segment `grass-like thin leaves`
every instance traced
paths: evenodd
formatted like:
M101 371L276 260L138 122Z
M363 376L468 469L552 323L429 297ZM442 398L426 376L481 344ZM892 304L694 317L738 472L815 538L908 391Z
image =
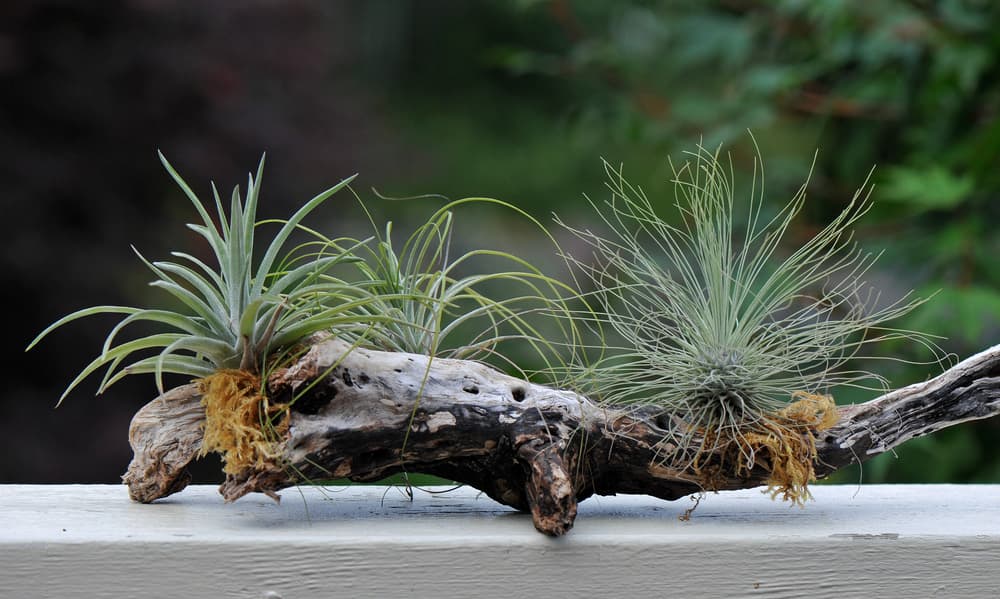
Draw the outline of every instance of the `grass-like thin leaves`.
M721 163L717 152L699 149L688 163L674 169L675 205L680 214L674 225L660 215L642 190L626 182L621 169L605 163L611 198L595 208L608 233L564 226L590 247L594 260L566 257L594 284L595 316L582 315L608 336L592 360L576 364L571 381L585 393L611 406L654 407L673 418L666 441L688 448L694 435L724 443L758 431L801 393L824 394L837 385L879 386L885 383L877 374L848 368L848 360L864 355L863 349L876 341L902 337L937 349L926 335L885 327L885 323L911 310L920 302L907 297L890 304L880 304L863 279L876 257L862 252L852 240L852 227L870 208L869 190L860 189L834 220L788 254L783 252L790 226L806 199L806 185L771 219L764 218L763 169L756 158L745 226L738 226L734 217L735 192L732 166ZM693 460L692 453L679 452L667 460Z
M455 358L493 362L500 366L521 371L519 363L510 357L514 343L530 350L521 357L547 370L564 367L566 349L578 344L573 320L553 316L568 314L566 299L578 295L570 286L544 273L528 261L508 252L481 248L456 253L452 247L456 209L469 204L488 204L505 208L526 219L546 235L547 231L537 220L509 203L489 198L466 198L450 202L436 211L410 235L399 249L394 244L392 223L387 223L383 234L377 234L376 243L358 254L365 258L356 264L361 276L361 284L373 298L358 309L373 318L374 328L366 333L369 343L385 350L419 353L436 357Z

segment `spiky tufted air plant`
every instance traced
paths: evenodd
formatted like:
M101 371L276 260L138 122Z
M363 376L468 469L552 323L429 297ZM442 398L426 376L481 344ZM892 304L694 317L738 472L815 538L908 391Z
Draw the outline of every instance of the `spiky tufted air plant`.
M607 233L565 226L591 249L594 259L566 256L593 283L594 316L583 315L605 334L596 358L576 366L572 381L580 390L607 405L657 411L665 435L658 454L664 465L703 472L702 485L711 489L711 459L734 462L737 474L760 466L770 471L772 489L797 502L807 497L815 448L812 434L837 422L836 408L829 393L839 385L885 386L880 376L846 367L874 341L904 337L937 350L925 335L885 327L885 323L911 310L919 301L906 297L889 304L880 303L863 279L876 257L861 251L853 241L852 226L870 209L870 188L862 187L833 221L796 248L784 253L790 226L806 199L806 184L772 217L765 217L762 167L756 158L748 200L736 199L732 164L719 161L719 153L699 148L674 174L676 225L662 217L641 189L626 182L622 170L605 163L611 197L601 205L591 202L604 223ZM735 207L746 211L745 224L737 225Z

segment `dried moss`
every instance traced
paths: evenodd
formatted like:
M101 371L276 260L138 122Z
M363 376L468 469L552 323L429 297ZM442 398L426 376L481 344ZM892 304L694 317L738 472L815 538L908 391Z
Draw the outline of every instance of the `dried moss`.
M274 417L284 409L272 406L262 392L260 379L256 374L243 370L220 370L199 380L199 384L205 415L204 436L200 457L214 451L222 454L225 473L234 475L249 469L262 470L278 464L280 453L279 440L287 431L287 418L282 418L277 426L273 425Z
M721 462L694 464L707 490L720 488L720 474L725 472L747 477L756 467L768 472L767 485L773 499L779 496L800 506L811 497L807 484L816 480L814 466L817 454L816 433L829 429L837 423L839 415L832 396L797 391L792 395L793 401L785 407L767 415L725 439L706 435L703 448L718 449Z

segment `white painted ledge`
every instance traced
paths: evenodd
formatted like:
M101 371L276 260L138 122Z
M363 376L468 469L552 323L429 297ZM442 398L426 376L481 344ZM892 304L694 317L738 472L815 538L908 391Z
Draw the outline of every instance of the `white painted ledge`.
M225 505L212 486L196 486L149 506L129 502L123 486L72 486L0 485L0 597L238 597L245 598L380 597L689 597L764 595L772 597L1000 597L1000 485L815 486L815 500L802 509L771 500L756 490L708 495L686 523L677 519L692 501L665 502L647 497L596 497L582 503L575 527L565 538L549 539L534 531L530 519L466 488L438 495L416 490L412 503L400 489L380 487L286 490L280 505L258 495Z

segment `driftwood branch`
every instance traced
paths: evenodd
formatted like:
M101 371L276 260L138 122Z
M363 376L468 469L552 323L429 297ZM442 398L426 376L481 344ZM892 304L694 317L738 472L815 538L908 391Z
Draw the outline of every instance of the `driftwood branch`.
M371 482L401 471L432 474L471 485L501 503L532 513L537 530L559 536L572 528L578 502L592 495L645 494L669 500L704 491L704 473L664 466L662 440L669 425L656 411L628 412L603 408L575 393L529 383L475 363L399 353L354 349L334 338L319 340L295 365L272 375L267 384L270 401L290 404L288 434L281 447L281 465L230 476L219 490L228 501L252 492L270 493L306 480L343 478ZM1000 345L967 359L934 379L888 393L864 404L842 407L837 426L818 434L815 470L819 478L884 452L908 440L959 423L1000 414ZM200 449L203 412L196 386L186 385L159 397L138 412L129 433L135 456L124 478L134 499L145 503L178 491L187 484L186 467ZM712 477L713 490L749 488L765 484L769 473L758 467L740 476L723 468Z

